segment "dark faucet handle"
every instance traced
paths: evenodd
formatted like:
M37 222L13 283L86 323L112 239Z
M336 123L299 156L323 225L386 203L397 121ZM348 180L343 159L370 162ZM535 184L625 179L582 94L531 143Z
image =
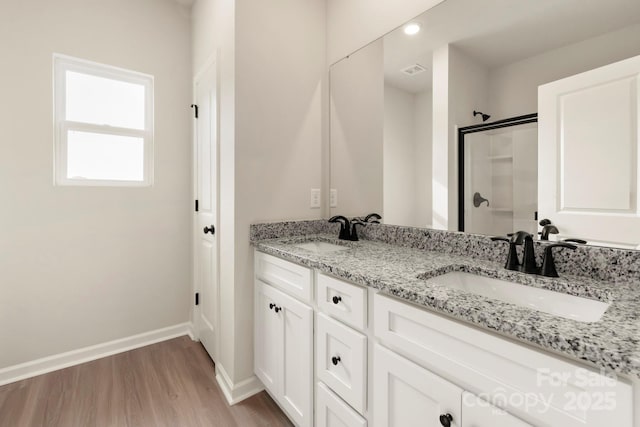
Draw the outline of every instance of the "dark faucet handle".
M547 277L559 277L555 266L555 262L553 256L552 250L557 247L561 248L565 248L574 250L578 247L570 243L562 242L550 244L545 246L544 253L543 262L541 270L541 275Z
M539 225L544 227L544 226L552 224L551 220L545 218L539 221Z
M493 241L499 241L510 242L510 239L506 237L500 236L494 236L490 238Z
M380 215L376 213L370 213L364 218L364 222L372 222L379 223L379 219L380 221L382 219L381 215ZM372 219L373 217L373 221L369 221Z
M327 222L334 223L340 223L341 225L339 236L339 239L344 240L351 240L350 225L349 221L346 217L339 215L330 218Z
M587 241L582 239L576 238L566 238L568 239L563 239L563 242L569 242L581 244L587 244Z

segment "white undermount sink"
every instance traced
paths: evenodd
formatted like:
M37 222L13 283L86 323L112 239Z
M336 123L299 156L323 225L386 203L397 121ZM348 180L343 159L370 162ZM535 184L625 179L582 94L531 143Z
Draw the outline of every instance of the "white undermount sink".
M307 250L315 253L320 254L335 252L349 249L349 247L340 245L333 244L321 241L313 241L293 245L299 248Z
M464 272L451 272L438 276L432 277L425 280L428 282L498 300L558 316L583 322L595 322L600 320L610 304L599 301L534 287L498 279L486 277Z

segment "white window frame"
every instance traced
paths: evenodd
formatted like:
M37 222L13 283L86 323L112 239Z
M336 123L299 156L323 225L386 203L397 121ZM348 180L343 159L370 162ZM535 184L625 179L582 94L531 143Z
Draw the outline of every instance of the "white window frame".
M58 54L53 54L54 88L54 181L56 185L77 186L113 186L144 187L153 185L153 153L154 89L154 76L124 69ZM143 130L118 127L71 121L66 120L66 71L71 71L136 84L143 85L145 89L145 114ZM82 179L67 178L67 139L68 131L77 131L143 138L144 161L143 168L143 181Z

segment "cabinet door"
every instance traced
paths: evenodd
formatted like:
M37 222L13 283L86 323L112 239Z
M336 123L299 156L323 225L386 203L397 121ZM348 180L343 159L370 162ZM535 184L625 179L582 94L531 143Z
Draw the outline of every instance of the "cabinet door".
M297 425L303 427L312 425L313 415L313 314L312 308L282 293L278 300L283 309L277 314L282 317L283 326L282 355L283 372L282 381L282 393L279 397L280 403Z
M494 406L474 395L465 391L462 400L462 427L531 427L531 425L500 409Z
M254 339L255 343L254 366L254 372L264 385L273 395L278 396L281 392L281 382L282 351L283 347L282 340L282 321L275 308L280 307L278 301L280 292L259 280L256 280L255 293L255 318Z
M316 397L316 427L367 427L367 421L331 391L323 383L318 383Z
M317 374L319 378L344 400L360 413L364 412L366 403L367 377L367 338L362 334L341 323L330 318L320 312L317 318Z
M640 219L638 212L640 197L638 147L638 128L640 124L640 94L638 87L640 80L640 55L547 84L539 87L539 139L538 208L540 218L549 218L560 232L556 237L581 237L592 243L635 248L640 242Z
M426 426L441 426L440 417L447 414L451 416L450 426L461 427L461 403L462 389L454 385L412 362L377 344L374 351L374 403L372 407L375 426L399 427Z

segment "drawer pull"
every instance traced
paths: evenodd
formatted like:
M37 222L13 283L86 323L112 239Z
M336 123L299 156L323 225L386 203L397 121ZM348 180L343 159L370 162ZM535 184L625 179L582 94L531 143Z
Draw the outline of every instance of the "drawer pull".
M338 364L341 360L342 359L338 356L333 356L331 360L333 365L335 366L339 365Z
M276 314L277 313L282 310L280 306L279 308L276 304L273 303L270 303L269 305L269 309L275 309Z
M442 426L445 427L450 427L452 422L453 418L451 414L447 413L447 414L440 415L439 419Z
M332 300L335 305L336 303L336 305L343 300L342 299L340 296L333 296Z

